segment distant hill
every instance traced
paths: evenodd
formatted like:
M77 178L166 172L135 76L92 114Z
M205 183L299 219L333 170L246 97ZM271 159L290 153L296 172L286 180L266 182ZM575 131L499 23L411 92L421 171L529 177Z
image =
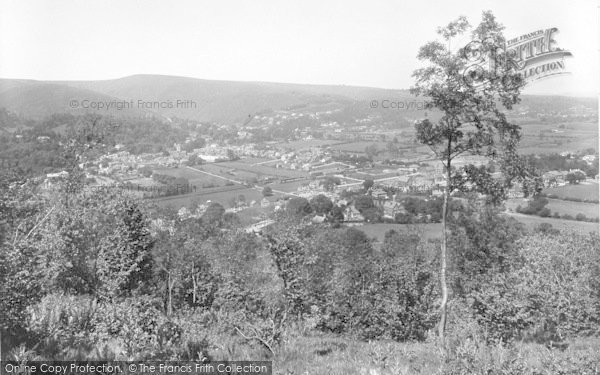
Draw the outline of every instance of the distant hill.
M124 116L156 115L230 124L240 123L250 115L276 110L288 110L298 108L336 108L352 106L368 110L370 100L416 101L407 90L394 90L352 86L310 85L279 83L219 81L160 75L134 75L113 80L91 81L44 81L0 79L0 106L23 117L37 119L55 113L68 113L79 114L94 111L90 109L72 108L70 102L76 100L79 104L84 100L101 102L120 101L133 101L133 109L119 110L115 109L98 111L101 113ZM525 96L521 105L537 108L569 108L578 104L592 105L596 99L563 97ZM152 105L147 102L159 102L164 108ZM417 112L401 114L414 118ZM147 105L138 106L138 101L142 101Z
M56 113L65 113L82 114L92 111L81 107L81 100L88 100L91 102L108 102L119 99L102 93L81 88L73 87L64 84L27 80L16 80L0 79L0 106L24 117L38 119ZM118 111L120 115L131 116L139 116L144 114L144 111L135 110L130 110ZM117 110L110 110L100 111L104 113L115 114ZM77 100L77 107L72 107L71 101Z
M85 99L92 101L133 100L135 111L109 111L113 114L129 115L147 113L156 113L167 117L174 116L202 121L214 121L226 123L237 123L253 114L275 110L297 108L310 106L346 105L355 101L368 100L375 98L392 98L409 97L408 91L357 87L254 82L215 81L181 77L154 75L135 75L114 80L92 81L56 81L50 82L23 80L0 79L0 106L25 117L38 118L57 112L82 113L83 109L72 109L69 104L71 100L81 101ZM154 102L171 103L174 108L149 108L145 105L138 109L138 100L145 102ZM195 102L196 106L177 106L177 100Z

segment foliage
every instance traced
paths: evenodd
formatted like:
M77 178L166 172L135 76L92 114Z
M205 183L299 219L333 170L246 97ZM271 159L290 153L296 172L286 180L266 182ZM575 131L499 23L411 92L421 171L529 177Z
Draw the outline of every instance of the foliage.
M285 210L288 215L292 217L301 217L309 214L313 211L309 202L306 198L298 197L293 197L287 202Z
M496 274L480 288L471 294L478 319L490 335L490 339L508 340L519 337L544 343L550 341L559 342L565 338L577 335L597 335L600 328L599 314L600 308L600 298L598 286L600 272L598 254L599 239L597 235L586 236L573 234L569 236L549 232L533 234L518 241L519 255L513 261L509 272Z

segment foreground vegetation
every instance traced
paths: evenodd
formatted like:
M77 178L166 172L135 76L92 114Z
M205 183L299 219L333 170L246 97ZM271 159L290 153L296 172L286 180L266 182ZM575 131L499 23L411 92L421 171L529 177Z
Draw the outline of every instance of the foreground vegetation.
M273 360L277 373L481 374L590 373L597 371L600 325L600 240L598 235L563 233L545 225L530 232L492 207L472 201L450 223L449 279L452 296L449 313L446 356L441 355L435 336L440 294L437 276L439 240L422 240L418 233L389 231L378 248L362 231L333 224L311 224L305 213L290 210L278 213L277 223L258 236L243 232L232 215L213 205L201 219L180 219L174 213L149 207L129 196L101 194L80 189L58 191L42 198L28 180L2 179L3 225L0 270L3 358L23 361L38 359L148 360L152 359Z

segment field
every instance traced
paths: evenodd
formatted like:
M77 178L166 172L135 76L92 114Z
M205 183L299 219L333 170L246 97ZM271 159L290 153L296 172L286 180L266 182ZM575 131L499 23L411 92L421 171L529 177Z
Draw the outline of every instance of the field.
M345 152L356 153L364 153L366 148L372 145L376 145L379 150L385 150L386 146L386 142L372 141L360 141L358 142L343 143L335 145L330 148L337 150Z
M197 171L192 170L188 168L183 167L181 168L175 168L157 169L153 171L154 173L168 175L176 177L180 177L185 178L189 181L190 185L195 186L199 190L205 187L224 186L227 182L225 179L208 175Z
M400 342L376 340L366 342L340 336L322 334L318 335L298 337L291 341L280 355L281 359L274 362L274 366L280 374L312 374L357 375L369 374L386 375L421 375L442 374L443 362L439 347L433 342ZM504 362L511 358L516 362L517 358L526 359L527 366L543 368L542 363L549 362L549 358L558 358L567 354L583 357L600 349L600 341L596 338L574 339L569 342L569 349L564 352L556 350L551 352L542 344L517 342L513 350L499 346L476 348L474 343L464 340L460 349L465 350L461 359L466 362L466 356L475 363ZM513 374L542 373L523 369L518 372L509 372ZM459 373L479 374L483 373L473 371L475 367L467 367L472 371ZM454 337L460 333L450 333ZM582 368L580 374L587 373ZM548 374L559 372L543 372ZM589 375L595 370L590 370ZM473 357L469 356L478 353Z
M313 139L311 140L304 140L292 141L278 144L278 146L291 149L295 151L312 148L322 147L327 146L334 145L339 143L339 141L333 140L327 140Z
M562 199L569 198L573 199L573 198L577 199L598 200L599 198L599 184L596 182L585 182L585 183L574 185L568 185L557 187L549 188L544 190L543 193L548 194L552 194L557 196Z
M265 165L261 165L251 164L241 160L239 161L234 161L222 162L213 164L214 166L227 168L234 169L237 171L243 171L263 176L273 176L277 178L294 178L305 177L309 174L305 171L284 169L282 168L276 168Z
M260 189L248 188L239 185L228 187L230 190L218 189L211 190L213 191L196 193L164 198L154 200L160 207L172 207L176 209L183 207L189 207L192 202L196 201L200 203L205 203L206 201L217 202L221 204L226 208L229 208L231 199L244 195L247 202L254 200L260 202L263 197Z
M354 228L361 230L371 238L376 238L377 241L381 243L384 239L385 233L390 230L394 230L398 232L410 233L414 233L426 239L436 239L441 237L442 233L442 229L441 224L437 223L431 224L385 224L381 223L379 224L368 224L357 226Z
M273 190L277 190L285 192L290 193L296 192L299 187L309 182L309 180L307 180L303 179L303 180L294 181L285 183L274 183L267 185L270 186Z
M576 151L591 148L598 149L598 132L597 123L574 122L572 123L558 124L535 123L521 125L523 130L523 136L519 148L521 153L555 153L559 151L567 150ZM543 136L539 137L541 131Z
M554 199L548 199L549 202L546 206L552 213L557 212L561 215L566 214L570 215L574 217L580 212L589 218L597 218L599 215L599 205L595 203L588 203L569 201ZM510 199L505 202L505 206L509 211L516 212L516 208L520 205L524 209L528 204L525 199L518 198L514 199Z
M550 218L542 218L538 216L511 213L508 215L523 223L527 228L532 229L542 223L548 223L557 229L577 232L581 233L600 232L600 228L598 223L584 222Z
M553 213L557 212L561 215L567 214L574 217L580 213L584 214L588 218L597 218L599 215L599 205L594 203L586 203L569 201L554 199L549 199L549 202L546 207Z

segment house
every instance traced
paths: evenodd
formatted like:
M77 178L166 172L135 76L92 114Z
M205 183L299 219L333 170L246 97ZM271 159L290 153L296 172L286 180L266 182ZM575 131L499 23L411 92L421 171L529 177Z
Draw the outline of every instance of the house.
M266 197L261 200L261 206L262 208L266 208L270 206L271 204L271 203Z
M324 216L326 215L319 216L321 215L317 215L313 217L311 221L313 222L311 223L319 224L325 222L326 217Z
M516 184L508 190L508 197L511 198L524 198L524 193L520 184Z
M586 155L582 157L582 160L586 162L589 166L590 165L596 160L596 156L591 154L590 155Z
M344 211L344 216L346 221L353 222L361 222L365 220L361 213L353 206L348 206Z
M371 195L373 198L374 199L383 200L388 198L388 196L387 192L380 188L375 188L371 190Z
M549 187L562 186L566 184L566 175L569 173L565 171L551 171L544 173L542 176L543 182L545 187Z
M178 212L178 214L179 218L183 220L188 219L191 215L191 213L189 209L185 207L182 207Z
M394 201L386 201L383 205L384 217L389 218L395 218L396 214L406 212L402 204L398 202Z

